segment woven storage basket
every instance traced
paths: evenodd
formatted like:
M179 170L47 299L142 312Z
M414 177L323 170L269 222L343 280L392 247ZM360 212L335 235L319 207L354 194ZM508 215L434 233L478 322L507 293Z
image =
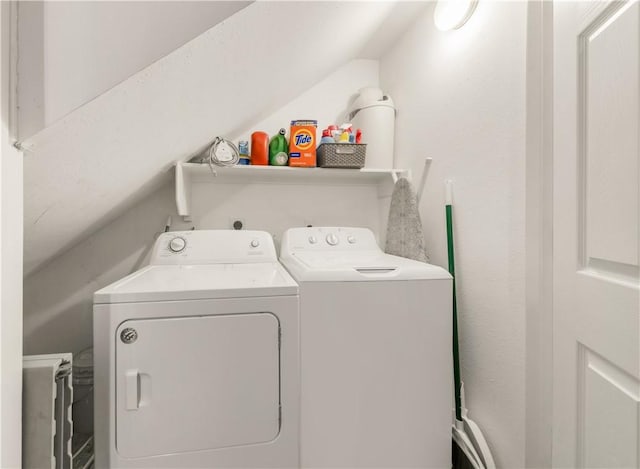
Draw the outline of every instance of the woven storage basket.
M334 143L322 143L317 150L317 166L324 168L343 168L358 169L364 167L365 163L366 149L366 144Z

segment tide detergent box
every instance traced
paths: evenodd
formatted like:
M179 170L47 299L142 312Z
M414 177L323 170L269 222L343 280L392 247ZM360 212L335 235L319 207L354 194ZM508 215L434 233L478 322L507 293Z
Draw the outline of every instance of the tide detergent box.
M317 120L295 120L291 122L289 150L289 166L296 167L316 167L316 138Z

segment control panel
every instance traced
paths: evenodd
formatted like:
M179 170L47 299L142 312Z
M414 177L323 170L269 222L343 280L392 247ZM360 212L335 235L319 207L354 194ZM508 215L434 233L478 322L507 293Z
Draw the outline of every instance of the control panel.
M161 234L156 241L152 254L150 264L208 264L277 262L276 252L272 237L269 233L262 231L238 230L195 230L193 231L169 232Z
M282 252L287 251L291 252L298 251L363 251L380 250L372 231L366 228L334 227L307 227L303 228L293 228L286 231L283 237L281 248Z

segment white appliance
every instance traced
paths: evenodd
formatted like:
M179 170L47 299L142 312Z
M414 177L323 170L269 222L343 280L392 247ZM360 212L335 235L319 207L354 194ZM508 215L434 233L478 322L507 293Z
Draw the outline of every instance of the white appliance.
M291 228L284 234L281 245L281 261L300 285L301 361L301 466L305 468L370 468L375 467L402 468L451 467L452 378L452 278L440 267L385 254L379 248L371 231L363 228Z
M94 294L95 428L96 468L140 468L267 467L288 468L299 467L299 359L298 286L278 262L271 236L267 232L219 230L163 233L156 241L150 265Z

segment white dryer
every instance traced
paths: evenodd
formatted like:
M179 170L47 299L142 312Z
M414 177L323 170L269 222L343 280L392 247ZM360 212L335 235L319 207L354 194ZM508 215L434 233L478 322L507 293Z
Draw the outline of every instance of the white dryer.
M155 243L150 265L94 294L95 444L97 468L230 468L265 467L290 468L299 467L299 359L298 286L278 262L271 236L267 232L219 230L163 233Z
M300 285L301 357L301 467L306 468L402 468L451 467L452 380L452 280L450 274L440 267L385 254L379 248L371 231L363 228L313 228L293 228L286 232L281 243L281 261Z

